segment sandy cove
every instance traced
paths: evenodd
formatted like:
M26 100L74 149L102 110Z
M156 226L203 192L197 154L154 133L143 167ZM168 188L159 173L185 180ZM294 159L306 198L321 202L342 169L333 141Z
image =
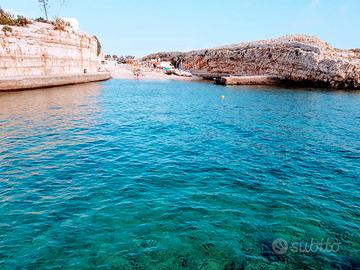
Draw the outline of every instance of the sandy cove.
M111 74L112 78L121 79L126 79L133 80L131 79L140 80L180 80L187 81L198 80L198 78L173 75L169 75L165 74L162 70L158 69L152 69L144 67L143 66L143 71L139 78L136 78L133 73L133 69L132 69L131 65L125 64L120 64L122 65L112 66L105 66L106 70L109 70Z

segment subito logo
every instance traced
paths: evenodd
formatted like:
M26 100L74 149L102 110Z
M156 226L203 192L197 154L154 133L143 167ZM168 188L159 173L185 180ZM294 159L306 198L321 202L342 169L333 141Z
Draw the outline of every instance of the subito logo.
M272 244L272 248L275 253L279 255L281 255L285 254L288 250L288 244L286 240L282 238L277 238L279 239L275 239Z

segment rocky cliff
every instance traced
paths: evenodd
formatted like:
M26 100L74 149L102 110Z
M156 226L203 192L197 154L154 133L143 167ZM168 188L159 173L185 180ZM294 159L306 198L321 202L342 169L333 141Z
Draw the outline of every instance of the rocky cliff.
M98 45L95 37L76 31L69 27L63 30L55 30L53 24L33 22L31 25L25 27L11 26L11 31L5 31L2 25L0 28L0 78L12 76L20 76L72 74L84 73L85 68L88 73L97 71L98 64L97 49Z
M155 58L159 58L172 61L175 65L187 70L191 70L195 74L208 78L229 75L249 76L262 75L274 76L285 82L337 88L360 89L360 49L348 50L343 50L337 49L325 42L315 37L295 35L297 36L287 36L276 39L245 43L212 49L208 49L197 51L193 51L186 53L160 53L147 56L144 60Z

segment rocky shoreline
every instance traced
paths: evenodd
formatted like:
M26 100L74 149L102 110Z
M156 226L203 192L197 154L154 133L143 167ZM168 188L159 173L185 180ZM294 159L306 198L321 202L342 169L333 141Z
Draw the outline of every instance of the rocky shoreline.
M268 76L277 78L281 83L322 87L327 87L337 89L360 89L360 49L347 50L343 50L332 47L331 45L315 37L299 35L294 35L290 36L286 36L276 39L251 42L211 49L208 49L183 53L179 52L161 53L152 54L143 58L144 62L155 58L173 62L174 66L191 71L194 75L199 76L205 79L219 79L223 77L234 76Z

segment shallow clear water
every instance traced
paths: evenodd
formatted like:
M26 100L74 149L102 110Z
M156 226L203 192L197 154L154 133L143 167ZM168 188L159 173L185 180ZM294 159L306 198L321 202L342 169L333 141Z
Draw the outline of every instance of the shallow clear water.
M325 269L360 269L360 92L336 92L295 89L240 87L222 87L204 83L166 82L148 82L113 80L104 83L0 94L0 269ZM288 249L279 252L273 241L279 238L286 240ZM310 251L298 247L313 247Z

